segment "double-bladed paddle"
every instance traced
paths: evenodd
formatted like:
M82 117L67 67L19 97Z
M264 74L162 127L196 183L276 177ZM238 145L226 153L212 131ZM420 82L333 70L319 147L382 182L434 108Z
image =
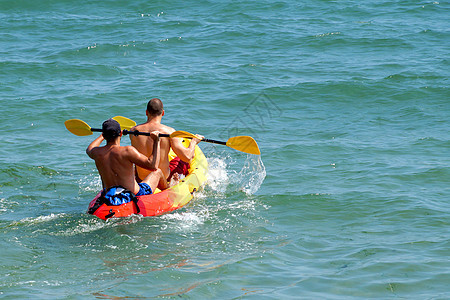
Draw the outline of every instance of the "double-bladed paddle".
M238 136L229 138L226 142L203 138L202 141L210 143L224 145L239 151L251 154L260 155L261 153L255 140L249 136ZM66 128L72 133L78 136L84 136L91 135L95 132L102 132L102 129L91 128L86 122L78 119L70 119L65 122ZM112 118L119 123L124 134L144 135L148 136L151 134L147 132L132 131L128 130L137 125L133 120L121 116L117 116ZM172 138L176 137L181 138L197 138L194 134L184 131L176 131L171 134L160 134L160 137L170 137Z

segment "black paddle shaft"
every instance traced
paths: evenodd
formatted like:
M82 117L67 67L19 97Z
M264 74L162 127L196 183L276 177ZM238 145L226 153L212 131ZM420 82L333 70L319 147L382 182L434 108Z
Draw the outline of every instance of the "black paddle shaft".
M136 135L134 136L141 135L150 136L150 134L149 132L145 132L133 131L123 130L123 134L125 135L130 134ZM92 128L91 127L91 131L94 132L102 132L102 129ZM171 135L167 134L160 133L159 136L162 137L171 137L169 136Z
M150 133L146 132L134 131L123 130L123 133L124 135L131 134L138 136L136 135L141 135L150 136ZM216 144L225 145L226 145L226 142L214 140L208 139L203 139L202 141ZM167 134L160 133L159 136L162 137L171 137L169 136L171 135ZM192 137L188 137L186 138L190 138Z
M214 144L227 145L227 143L222 141L220 141L209 139L204 138L200 141L205 142L212 143ZM189 139L195 138L190 136L188 137L183 137Z
M123 134L126 135L131 134L137 136L139 135L150 136L150 133L148 132L141 132L136 130L136 131L123 130ZM204 139L201 141L205 142L223 145L226 145L226 142L209 139ZM91 128L91 131L94 132L102 132L102 129ZM171 137L169 136L171 135L167 134L160 133L159 136L162 137Z
M204 138L200 141L205 142L211 143L215 144L226 145L228 144L226 142L220 141L209 139ZM192 137L186 137L184 138L190 139L194 138Z
M218 144L222 145L226 145L226 142L220 141L209 139L204 138L202 141L210 143Z
M137 136L139 135L150 136L150 133L148 132L141 132L136 130L134 131L123 130L123 134L126 135L128 134ZM159 137L170 137L170 135L169 134L165 134L161 133L160 132Z

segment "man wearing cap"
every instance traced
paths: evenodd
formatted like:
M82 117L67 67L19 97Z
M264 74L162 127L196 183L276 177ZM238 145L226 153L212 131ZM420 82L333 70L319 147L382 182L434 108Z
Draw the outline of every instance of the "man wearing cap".
M89 157L95 160L96 166L101 177L104 190L104 194L108 195L110 190L114 190L113 194L118 193L123 191L132 193L137 196L148 194L152 193L158 185L161 190L167 188L168 184L162 172L158 167L160 156L159 131L152 131L150 137L153 142L152 156L147 157L140 153L132 146L120 146L120 141L122 136L122 132L119 123L113 119L109 119L104 122L102 126L102 134L97 138L87 147L86 152ZM138 184L135 179L134 164L142 168L149 170L149 174ZM106 140L106 146L100 146L103 140Z
M160 147L161 155L159 167L169 182L175 173L186 175L189 168L189 163L195 154L195 147L204 137L197 134L197 138L191 140L189 147L184 147L180 138L162 138ZM146 111L147 119L145 123L136 126L131 129L131 131L137 130L143 132L148 132L156 130L161 133L170 134L176 130L161 123L162 118L164 115L164 110L162 101L157 98L153 98L148 102ZM140 135L136 136L130 134L131 144L141 153L148 156L152 154L153 144L153 140L145 136ZM137 176L142 179L148 175L149 170L137 166ZM177 156L173 160L169 162L168 155L171 147Z

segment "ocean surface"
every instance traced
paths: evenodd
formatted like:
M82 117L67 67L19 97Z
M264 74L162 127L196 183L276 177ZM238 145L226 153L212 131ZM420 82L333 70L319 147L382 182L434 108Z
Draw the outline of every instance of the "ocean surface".
M188 1L0 0L0 22L0 299L139 299L156 298L211 299L450 299L450 68L450 1L293 1ZM200 143L210 165L208 184L183 209L158 217L133 216L105 222L86 213L88 203L102 186L94 164L85 153L86 146L97 136L77 137L65 129L64 120L76 118L98 128L105 119L121 115L143 123L147 100L158 96L166 106L163 122L172 127L220 140L239 135L251 135L259 144L262 156L248 155L223 146ZM130 145L126 137L121 144Z

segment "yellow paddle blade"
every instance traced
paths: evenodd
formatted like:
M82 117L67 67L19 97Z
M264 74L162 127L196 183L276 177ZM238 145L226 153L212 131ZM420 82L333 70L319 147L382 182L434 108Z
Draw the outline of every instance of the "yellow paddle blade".
M261 153L258 146L256 142L252 137L248 136L235 136L237 137L233 137L229 138L225 145L229 147L239 151L251 154L260 155Z
M174 137L183 138L195 138L197 137L193 134L185 131L176 131L171 134L170 133L170 138L176 138Z
M116 116L112 118L117 121L120 125L122 130L127 129L125 130L129 130L133 127L137 125L136 122L128 118L121 116Z
M91 135L94 133L91 131L91 127L88 124L81 120L77 119L70 119L66 121L65 120L65 125L68 130L72 133L78 136L84 136Z

